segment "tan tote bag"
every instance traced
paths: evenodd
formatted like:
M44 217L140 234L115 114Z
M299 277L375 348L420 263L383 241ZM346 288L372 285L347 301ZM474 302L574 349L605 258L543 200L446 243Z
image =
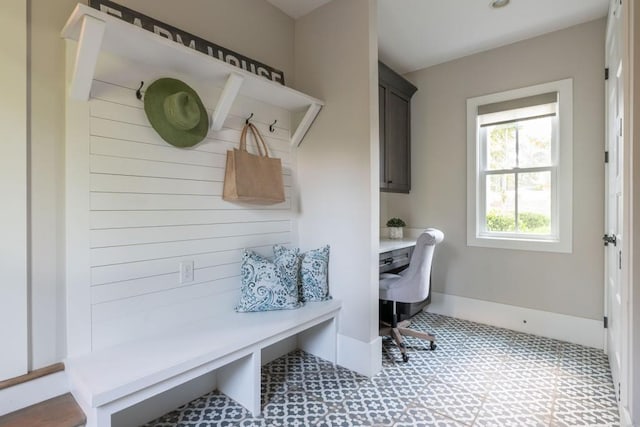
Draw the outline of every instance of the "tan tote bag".
M281 162L280 158L271 158L268 153L266 144L255 125L247 123L242 130L239 148L227 151L227 157L222 200L266 204L282 203L285 199ZM258 155L251 154L247 150L246 145L247 133L251 132L258 148Z

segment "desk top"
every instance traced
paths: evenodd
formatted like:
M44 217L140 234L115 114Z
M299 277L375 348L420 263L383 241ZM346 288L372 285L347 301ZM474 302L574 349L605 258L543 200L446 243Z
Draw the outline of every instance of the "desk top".
M413 238L405 238L401 239L380 239L379 248L379 253L383 253L388 252L394 250L401 249L409 247L416 245L417 239Z

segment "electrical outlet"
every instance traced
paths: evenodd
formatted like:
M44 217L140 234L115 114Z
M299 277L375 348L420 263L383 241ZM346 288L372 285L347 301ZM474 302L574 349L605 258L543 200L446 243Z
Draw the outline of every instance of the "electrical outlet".
M184 261L180 263L179 268L179 283L182 284L192 282L194 281L194 260Z

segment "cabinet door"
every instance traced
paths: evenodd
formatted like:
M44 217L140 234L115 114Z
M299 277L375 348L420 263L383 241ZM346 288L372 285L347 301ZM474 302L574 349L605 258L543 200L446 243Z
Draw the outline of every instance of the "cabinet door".
M410 192L410 108L409 100L402 96L392 90L386 92L385 155L386 159L386 172L385 177L387 190L395 192Z
M386 109L386 88L380 84L379 87L379 154L380 188L383 189L387 187L386 180L386 148L385 139L386 125L385 127L386 119L385 115Z

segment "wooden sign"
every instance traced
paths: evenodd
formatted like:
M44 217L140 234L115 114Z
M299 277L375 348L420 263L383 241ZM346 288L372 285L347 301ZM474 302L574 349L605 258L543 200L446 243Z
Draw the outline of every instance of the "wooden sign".
M89 6L122 20L180 44L223 61L257 75L284 85L284 73L267 65L237 53L172 26L108 0L89 0Z

